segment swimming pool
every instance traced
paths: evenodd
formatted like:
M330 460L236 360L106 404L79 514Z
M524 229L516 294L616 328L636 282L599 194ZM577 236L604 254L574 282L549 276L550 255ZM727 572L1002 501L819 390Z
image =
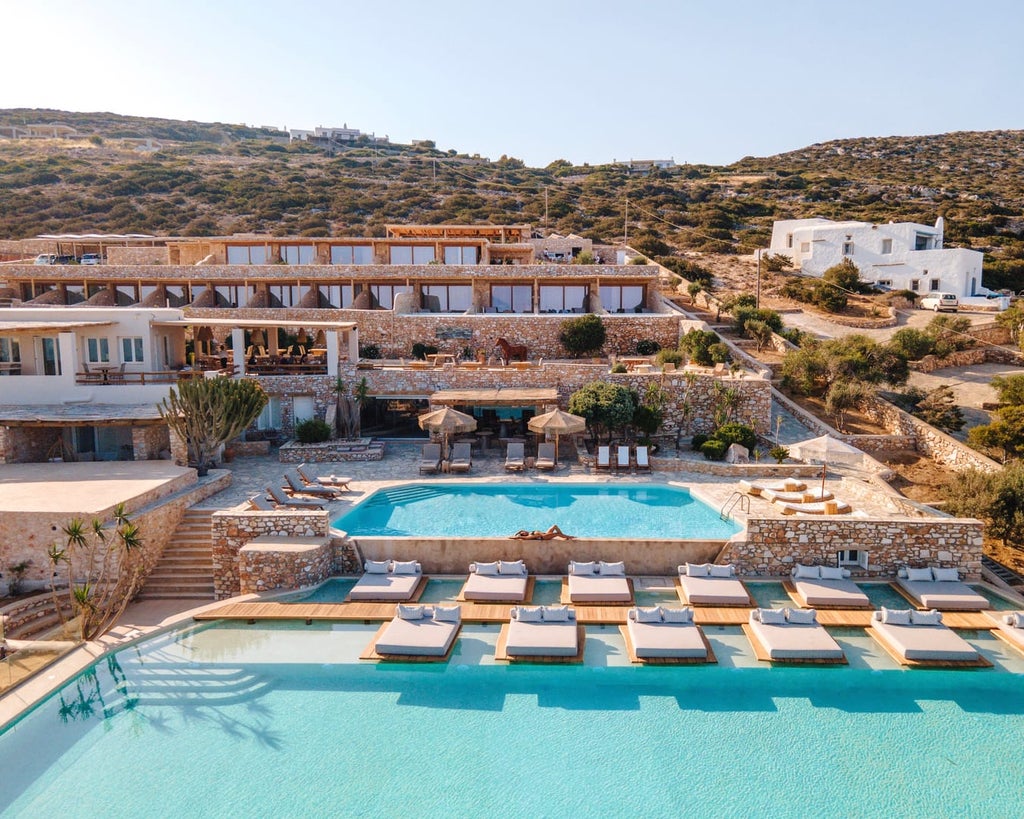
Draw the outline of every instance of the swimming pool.
M686 488L656 484L560 483L498 484L458 483L409 484L378 490L332 524L352 536L495 537L505 537L519 530L546 530L554 524L573 536L588 538L639 538L725 540L741 530L733 520L722 520L717 511L692 496Z
M1024 762L1018 747L1024 724L1019 675L997 672L881 671L860 665L859 637L836 634L851 658L851 668L767 668L742 665L739 628L708 630L721 666L632 668L615 664L621 651L617 629L588 629L587 666L536 667L488 665L498 626L466 626L450 663L434 666L357 664L354 660L377 626L223 625L187 628L122 650L75 680L0 737L0 813L16 816L48 816L71 811L112 816L400 815L551 816L719 815L824 816L1017 815ZM978 638L988 654L1005 650L994 638Z

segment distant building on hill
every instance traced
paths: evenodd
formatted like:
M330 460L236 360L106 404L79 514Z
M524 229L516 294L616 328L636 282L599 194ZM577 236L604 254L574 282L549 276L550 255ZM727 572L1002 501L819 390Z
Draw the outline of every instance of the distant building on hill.
M864 281L896 290L908 290L924 295L935 292L950 292L960 297L985 296L990 293L982 284L983 253L973 250L943 247L944 220L940 216L933 226L911 223L874 224L854 221L838 222L822 218L774 221L769 252L788 256L803 274L820 277L828 269L847 259L856 264Z
M46 124L4 125L0 126L0 137L14 139L39 139L48 138L52 139L67 138L80 138L88 135L79 133L74 127L61 123L54 122Z
M613 164L624 166L632 173L644 174L648 174L655 170L670 170L678 166L671 157L670 159L631 160L621 161L617 161L613 160Z
M316 143L353 143L363 139L376 143L386 144L390 141L386 136L378 138L375 134L366 134L357 129L349 129L345 123L342 127L332 127L318 126L312 130L296 129L289 129L289 136L292 141L304 141Z

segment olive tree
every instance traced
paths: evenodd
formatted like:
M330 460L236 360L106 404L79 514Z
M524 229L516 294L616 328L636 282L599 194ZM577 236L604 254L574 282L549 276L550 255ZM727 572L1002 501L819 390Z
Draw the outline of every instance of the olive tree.
M609 441L614 430L622 428L633 421L636 410L636 403L633 393L624 386L598 381L586 385L569 396L568 412L585 418L594 443L598 442L602 433L606 434Z

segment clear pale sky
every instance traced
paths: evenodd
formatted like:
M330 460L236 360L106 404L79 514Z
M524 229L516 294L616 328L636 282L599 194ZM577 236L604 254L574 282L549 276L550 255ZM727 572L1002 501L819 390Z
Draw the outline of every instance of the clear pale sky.
M768 155L835 138L1024 128L1023 4L1016 0L985 2L894 0L774 0L591 2L368 0L266 2L262 0L0 0L3 30L0 106L65 109L296 128L345 125L399 140L434 139L438 146L496 158L505 153L539 167L561 157L577 163L646 158L725 164L747 155Z

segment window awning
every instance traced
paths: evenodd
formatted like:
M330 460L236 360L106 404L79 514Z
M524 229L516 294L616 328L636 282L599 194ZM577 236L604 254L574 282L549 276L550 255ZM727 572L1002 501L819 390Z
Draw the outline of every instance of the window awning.
M495 407L516 407L558 405L558 393L556 389L502 388L492 388L489 389L441 390L433 393L430 397L431 405L458 406L476 406L481 405Z
M82 425L93 426L140 425L159 424L163 422L156 404L124 405L81 403L37 405L0 405L0 426L27 426Z

